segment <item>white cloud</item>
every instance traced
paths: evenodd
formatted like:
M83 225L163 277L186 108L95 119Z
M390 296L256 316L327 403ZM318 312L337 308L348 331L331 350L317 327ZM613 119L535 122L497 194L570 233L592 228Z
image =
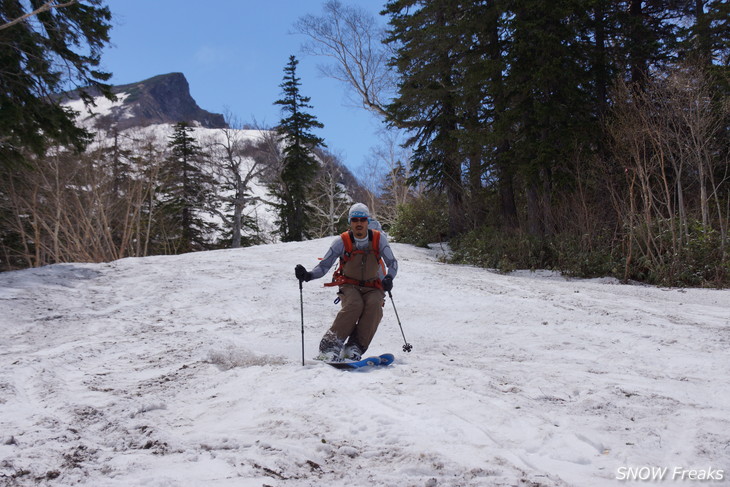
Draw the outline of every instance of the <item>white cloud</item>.
M193 57L196 62L205 65L215 65L229 60L233 57L233 53L229 48L205 45L198 48L194 53Z

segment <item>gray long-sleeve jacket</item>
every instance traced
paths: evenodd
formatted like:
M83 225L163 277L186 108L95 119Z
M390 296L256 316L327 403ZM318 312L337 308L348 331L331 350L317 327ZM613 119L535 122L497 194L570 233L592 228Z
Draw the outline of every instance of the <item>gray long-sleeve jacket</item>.
M313 279L317 279L322 277L327 274L331 267L344 255L345 247L342 238L338 236L333 242L324 257L316 267L311 271ZM379 251L380 255L387 267L387 274L394 278L397 275L398 265L397 261L388 242L387 236L381 231L379 243ZM361 239L354 238L354 248L363 250L368 247L368 237ZM378 276L382 279L384 275ZM381 269L380 274L383 274Z

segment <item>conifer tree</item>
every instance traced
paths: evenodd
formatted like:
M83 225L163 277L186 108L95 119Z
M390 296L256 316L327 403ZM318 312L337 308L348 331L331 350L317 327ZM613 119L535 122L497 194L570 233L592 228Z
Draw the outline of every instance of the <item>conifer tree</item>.
M687 15L689 19L686 26L681 32L683 40L682 47L682 52L692 58L695 63L705 68L721 68L717 71L727 70L730 63L730 4L717 0L694 0L687 3Z
M510 144L511 159L522 182L527 201L528 232L536 237L551 232L551 205L554 191L559 184L566 184L565 161L569 160L575 141L584 140L591 132L592 123L595 119L588 66L583 61L588 57L586 44L581 42L581 35L586 25L582 7L572 0L557 0L551 3L540 0L526 0L514 3L513 15L508 26L512 35L506 51L506 60L509 67L505 81L509 92L507 100L507 124L503 127Z
M445 190L448 202L449 232L453 236L464 230L464 207L465 191L462 180L462 161L457 133L463 120L462 113L464 94L462 89L463 73L457 67L466 47L459 28L458 20L463 14L460 4L446 0L392 0L386 6L386 12L391 14L389 37L385 41L398 47L392 63L401 76L396 97L388 108L391 120L394 124L407 127L412 135L406 144L414 148L411 166L416 177L434 188Z
M213 226L201 217L206 212L211 198L213 181L211 177L202 170L202 151L192 135L193 130L187 122L180 122L174 126L174 132L170 139L168 146L171 152L170 156L164 164L161 171L160 205L163 233L162 238L163 252L180 253L206 249L209 245L207 237Z
M279 200L277 207L279 214L279 226L282 241L300 241L309 237L308 229L311 216L311 210L308 204L308 192L317 173L318 163L312 151L316 147L325 145L323 139L314 135L311 131L315 128L322 128L323 124L305 110L313 108L309 103L311 99L300 94L300 78L296 76L297 59L290 55L289 62L284 70L284 78L281 87L283 96L273 104L281 105L284 116L281 120L277 130L283 144L283 165L280 176L280 184L271 190Z
M629 80L637 86L642 86L651 75L651 71L663 66L676 57L677 37L682 14L681 10L687 2L680 0L658 0L650 2L643 0L628 0L624 2L616 2L616 7L620 9L615 17L618 22L618 26L620 50L627 55Z
M29 18L21 19L41 3L36 1L7 0L0 2L0 58L2 62L0 75L0 165L6 165L20 158L24 148L41 155L50 141L82 149L91 138L86 131L75 126L73 112L61 106L53 95L79 87L94 88L111 97L109 86L105 82L112 76L98 69L102 50L109 40L111 14L108 7L102 7L102 0L84 0L58 8L49 9ZM82 92L85 101L90 101L89 96Z

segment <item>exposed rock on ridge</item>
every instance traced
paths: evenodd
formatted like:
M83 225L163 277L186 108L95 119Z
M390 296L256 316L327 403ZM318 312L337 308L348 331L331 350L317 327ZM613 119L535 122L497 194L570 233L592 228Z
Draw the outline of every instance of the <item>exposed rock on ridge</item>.
M227 127L223 115L209 112L200 108L190 94L188 81L182 73L171 73L157 76L143 81L113 87L112 91L120 99L111 108L96 116L93 123L96 127L107 128L114 126L119 130L153 124L186 122L208 128L220 128ZM68 101L80 98L77 91L66 93L64 97ZM94 97L99 93L89 92ZM94 112L101 112L92 108Z

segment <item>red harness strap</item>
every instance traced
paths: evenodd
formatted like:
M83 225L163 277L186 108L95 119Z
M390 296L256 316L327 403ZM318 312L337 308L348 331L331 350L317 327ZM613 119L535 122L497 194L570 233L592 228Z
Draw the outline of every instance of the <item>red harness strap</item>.
M377 277L371 280L361 281L347 277L343 273L344 264L351 260L353 255L362 254L366 254L370 251L365 250L353 249L354 245L354 238L351 231L346 231L340 235L343 241L344 247L344 251L343 255L340 259L340 264L333 276L332 282L323 284L326 286L340 286L344 284L350 284L363 287L372 287L383 290L381 279ZM368 230L368 234L376 260L384 271L384 266L379 253L379 248L380 232L376 230Z

